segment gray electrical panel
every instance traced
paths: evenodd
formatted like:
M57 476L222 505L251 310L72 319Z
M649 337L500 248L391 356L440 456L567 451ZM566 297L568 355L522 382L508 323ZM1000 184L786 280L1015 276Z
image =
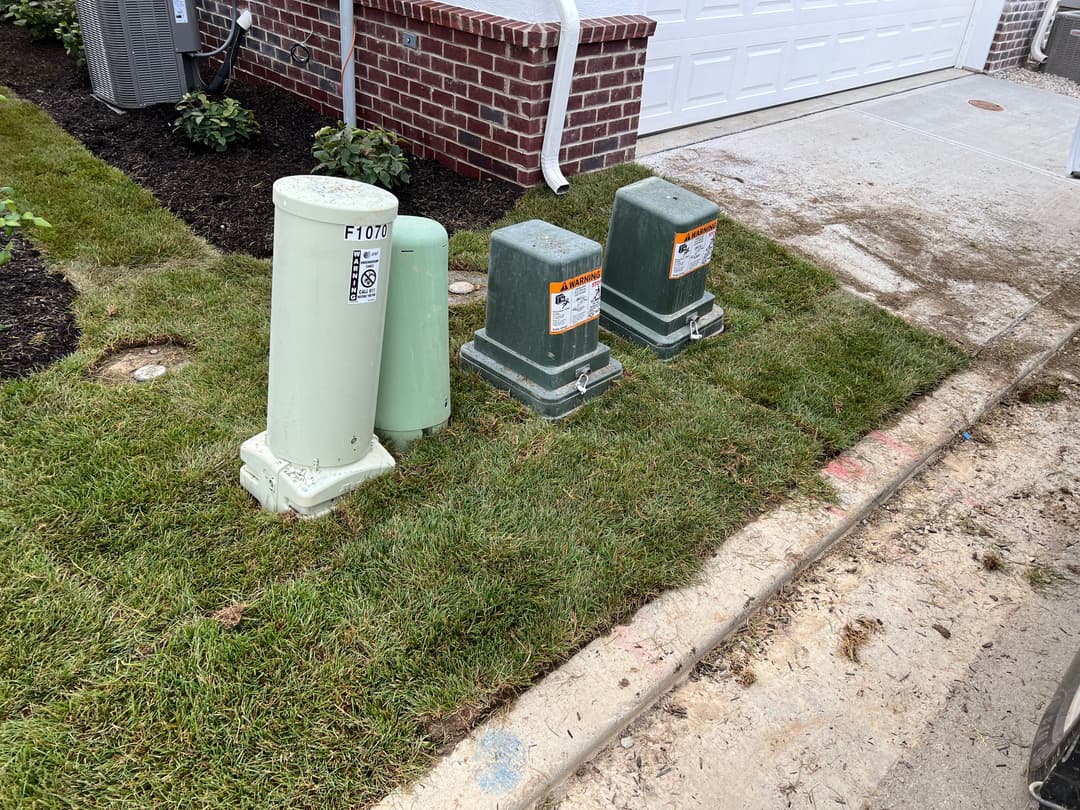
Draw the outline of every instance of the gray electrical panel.
M108 104L120 108L139 108L161 103L176 103L183 95L199 86L197 68L190 54L201 49L194 0L75 0L81 29L93 94Z
M1068 78L1080 83L1080 11L1059 12L1055 17L1045 51L1048 56L1043 66L1043 72Z

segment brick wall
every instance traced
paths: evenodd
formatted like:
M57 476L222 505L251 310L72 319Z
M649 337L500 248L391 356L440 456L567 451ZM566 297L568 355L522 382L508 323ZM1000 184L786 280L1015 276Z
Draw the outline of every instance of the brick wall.
M1026 61L1034 34L1047 0L1006 0L998 27L985 66L986 71L991 72L1020 66Z
M335 0L308 2L301 0L243 0L239 6L252 12L254 24L247 36L237 64L236 75L280 87L298 96L328 116L340 117L340 74L338 12ZM197 0L204 51L221 44L231 25L232 3L228 0ZM290 47L302 43L308 50L307 64L300 64L290 56ZM303 51L297 50L297 57L304 57Z
M526 23L427 0L355 0L357 16L356 62L358 123L385 127L402 135L415 155L438 160L468 177L495 176L527 187L541 181L540 155L559 36L558 23ZM631 160L636 140L647 39L655 29L655 22L639 15L584 19L560 157L562 170L567 176ZM340 117L337 5L333 0L244 0L255 20L238 65L238 73L289 90L332 117ZM205 46L219 43L226 32L232 5L221 0L199 0ZM310 50L311 60L302 66L290 57L289 47L301 42ZM418 47L414 49L402 45L401 33L416 34Z

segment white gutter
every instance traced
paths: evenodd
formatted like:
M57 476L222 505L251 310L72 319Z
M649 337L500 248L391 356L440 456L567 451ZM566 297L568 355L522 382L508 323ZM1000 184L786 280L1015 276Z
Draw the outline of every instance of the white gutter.
M569 185L560 168L559 159L567 108L580 36L580 17L575 0L555 0L560 15L560 28L554 75L541 154L541 167L545 181L555 194L562 195L569 191Z
M341 74L342 120L348 127L356 127L356 97L355 64L353 50L355 34L355 12L353 6L353 0L339 0L340 49L342 69Z
M1030 53L1032 59L1041 64L1045 61L1047 57L1043 49L1048 35L1049 30L1058 7L1058 0L1048 0L1031 44Z

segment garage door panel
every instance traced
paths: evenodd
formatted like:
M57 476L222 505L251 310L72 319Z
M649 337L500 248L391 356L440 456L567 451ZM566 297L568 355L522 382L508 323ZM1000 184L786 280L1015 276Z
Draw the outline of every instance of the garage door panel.
M663 9L670 23L661 22L650 45L645 74L640 131L646 133L954 65L965 32L973 0L959 0L935 6L923 0L687 0L651 0L649 14L660 16L653 8ZM678 14L684 22L674 22Z

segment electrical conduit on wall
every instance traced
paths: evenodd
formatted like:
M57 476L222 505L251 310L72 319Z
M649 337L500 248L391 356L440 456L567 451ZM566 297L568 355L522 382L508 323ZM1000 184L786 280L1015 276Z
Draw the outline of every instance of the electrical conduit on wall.
M342 120L348 127L355 127L356 121L356 100L355 61L352 57L355 44L355 18L352 0L339 0L339 20L341 67Z
M544 179L555 194L566 194L570 185L560 170L559 160L568 100L572 83L577 51L580 38L580 17L575 0L555 0L560 15L560 30L553 81L541 154L541 167Z

